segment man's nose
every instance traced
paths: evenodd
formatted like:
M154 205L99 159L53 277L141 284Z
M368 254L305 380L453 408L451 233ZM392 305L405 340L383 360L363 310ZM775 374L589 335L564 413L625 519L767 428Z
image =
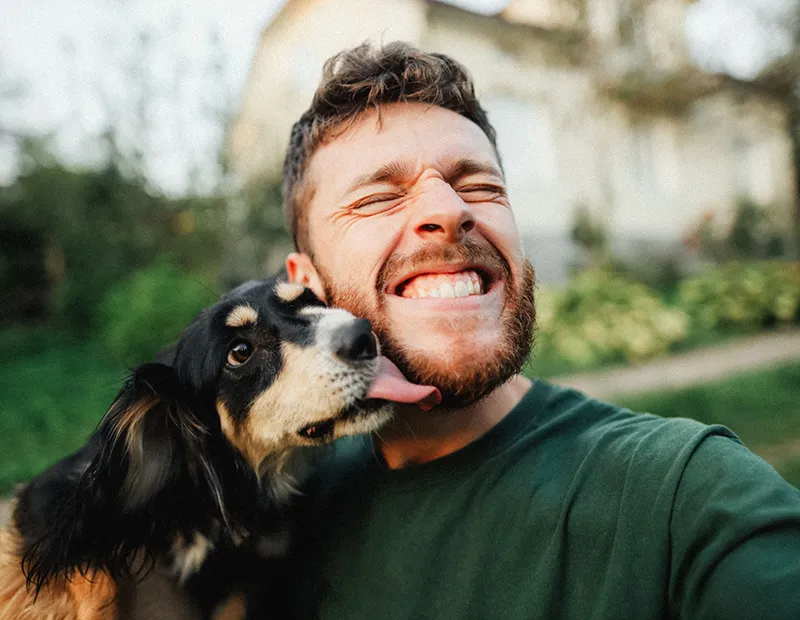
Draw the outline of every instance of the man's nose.
M426 192L416 210L413 228L416 233L428 241L437 241L450 243L461 241L466 234L476 226L474 216L468 205L448 183L440 182Z

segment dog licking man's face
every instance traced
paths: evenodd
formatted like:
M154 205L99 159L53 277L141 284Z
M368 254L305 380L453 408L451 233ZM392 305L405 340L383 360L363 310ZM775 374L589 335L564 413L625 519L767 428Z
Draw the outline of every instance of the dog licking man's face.
M346 435L368 433L377 429L391 417L393 410L387 399L417 402L434 397L435 390L407 384L387 374L387 361L379 355L379 346L368 322L340 309L328 308L307 288L279 280L243 284L199 316L186 330L180 340L173 363L182 383L192 386L201 399L213 398L222 432L256 470L265 457L294 447L314 445Z
M88 443L78 452L27 486L20 496L22 535L25 545L23 562L26 578L38 589L53 578L69 577L76 571L104 570L115 579L128 576L155 561L176 560L185 576L200 566L180 551L188 537L236 546L281 516L274 508L287 501L294 487L293 471L286 471L287 460L297 447L317 445L341 436L373 432L392 417L395 402L422 403L437 396L435 388L412 385L381 355L369 322L338 309L325 307L311 290L276 278L244 284L201 313L185 329L176 346L162 353L159 361L140 365L127 380ZM51 518L41 506L55 505L58 518Z

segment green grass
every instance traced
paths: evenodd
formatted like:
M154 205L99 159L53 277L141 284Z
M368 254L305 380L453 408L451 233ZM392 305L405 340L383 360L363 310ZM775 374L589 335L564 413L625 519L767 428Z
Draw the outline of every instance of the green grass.
M758 453L763 452L782 474L796 486L800 486L800 457L792 451L786 450L782 456L780 446L790 444L793 440L800 444L800 362L785 365L738 375L710 384L615 399L617 403L637 411L645 411L669 417L679 416L692 418L708 424L723 424L735 432L746 445Z
M793 460L782 461L778 463L776 468L786 480L793 484L796 487L800 488L800 459L791 459Z
M40 329L36 330L5 330L0 333L0 493L7 492L14 484L25 481L52 463L80 447L94 429L121 386L126 370L120 362L112 358L100 342L56 330Z

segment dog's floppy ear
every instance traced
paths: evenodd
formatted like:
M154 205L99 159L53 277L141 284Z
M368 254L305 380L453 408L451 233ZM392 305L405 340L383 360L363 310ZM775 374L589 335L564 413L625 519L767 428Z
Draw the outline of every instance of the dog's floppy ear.
M195 405L170 365L146 364L136 369L105 415L93 440L97 447L73 491L53 508L52 516L44 532L25 554L23 566L30 581L39 588L51 577L67 576L74 570L86 571L104 570L115 576L129 575L148 566L156 556L166 552L174 542L174 533L184 531L181 515L193 514L193 509L216 512L222 521L226 520L221 486L206 449L209 431L196 413ZM214 506L199 505L204 501Z
M178 380L175 370L170 366L159 364L146 364L136 370L105 416L99 429L103 440L97 456L89 467L84 482L90 498L113 502L115 508L126 514L135 513L145 507L166 488L188 473L186 457L190 454L199 454L208 431L193 411L193 404ZM104 484L97 487L99 480Z

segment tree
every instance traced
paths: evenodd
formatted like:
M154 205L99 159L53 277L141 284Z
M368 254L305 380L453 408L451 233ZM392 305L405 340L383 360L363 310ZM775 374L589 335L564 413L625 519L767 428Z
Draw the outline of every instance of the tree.
M26 163L15 182L0 189L0 279L5 297L1 303L9 314L4 318L15 322L59 316L72 326L86 328L95 326L97 313L108 290L131 273L163 257L193 271L201 271L210 264L214 273L221 245L222 202L214 198L172 199L150 193L141 178L125 176L112 160L100 169L74 169L34 152L22 155Z

